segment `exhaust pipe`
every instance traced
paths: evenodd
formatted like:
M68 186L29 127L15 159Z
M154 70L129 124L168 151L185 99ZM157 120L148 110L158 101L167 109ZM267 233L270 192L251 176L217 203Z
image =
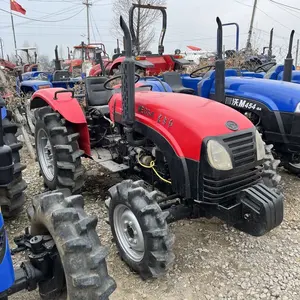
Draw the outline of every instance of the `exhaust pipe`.
M225 62L223 58L222 50L223 42L223 33L221 20L217 16L216 21L218 25L217 34L217 59L215 63L215 97L218 102L223 103L225 100Z
M289 47L287 56L285 60L284 65L283 81L290 82L291 82L292 76L292 70L293 64L292 51L293 41L295 30L292 30L291 35L290 33Z
M58 45L56 45L55 50L55 70L59 70L63 69L61 67L61 63L59 59L58 52Z
M125 58L121 65L122 83L121 89L122 97L122 120L125 125L124 129L128 143L132 146L140 146L144 144L145 140L134 140L134 134L133 125L135 121L135 61L132 56L132 38L129 29L124 20L120 15L120 25L122 29L124 34L125 45Z
M270 32L270 37L268 51L268 60L271 61L272 59L272 53L273 37L273 27Z

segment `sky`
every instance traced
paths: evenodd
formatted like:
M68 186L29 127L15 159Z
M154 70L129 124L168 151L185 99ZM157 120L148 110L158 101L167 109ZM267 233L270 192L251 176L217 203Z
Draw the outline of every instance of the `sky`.
M245 47L246 40L249 27L254 0L167 0L168 25L165 40L165 52L173 53L178 48L185 52L187 45L194 45L206 50L216 50L216 16L220 17L223 23L236 22L240 25L240 48ZM86 21L86 10L81 0L17 0L27 11L25 17L45 22L25 20L19 12L14 18L17 46L22 47L26 41L30 45L37 45L40 53L53 58L55 45L62 47L67 55L67 45L71 48L82 41L86 41L87 30ZM271 2L273 0L258 0L258 8L255 16L254 27L253 43L261 48L268 45L270 28L274 27L274 47L280 55L285 55L288 43L289 34L292 29L296 29L294 46L296 43L296 39L300 38L300 30L297 34L300 23L300 5L299 0L276 0L276 1L299 9L290 9ZM116 45L116 40L111 33L113 15L112 6L113 0L88 0L93 3L91 10L91 41L103 42L111 55ZM0 37L3 41L5 54L11 54L14 48L10 14L0 10ZM224 30L224 44L227 49L233 49L235 45L235 29L227 26ZM157 51L157 47L161 23L158 21L156 25L156 36L150 50ZM9 0L0 0L0 9L9 11L10 7Z

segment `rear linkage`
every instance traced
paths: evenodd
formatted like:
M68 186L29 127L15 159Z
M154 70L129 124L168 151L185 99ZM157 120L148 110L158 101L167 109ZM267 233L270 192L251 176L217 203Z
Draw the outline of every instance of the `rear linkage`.
M51 289L51 293L62 289L64 285L64 281L63 270L56 247L55 243L50 235L43 235L31 236L29 233L29 228L27 227L24 235L14 238L14 241L17 246L17 248L11 250L11 255L26 251L29 261L22 262L20 267L14 270L15 274L15 282L9 289L2 293L0 293L0 300L5 299L9 296L23 290L31 291L37 289L38 283L40 290L40 294L44 294L43 291L43 285L39 283L47 280L47 284L44 287L48 288L47 295ZM49 283L49 278L52 278L51 283Z

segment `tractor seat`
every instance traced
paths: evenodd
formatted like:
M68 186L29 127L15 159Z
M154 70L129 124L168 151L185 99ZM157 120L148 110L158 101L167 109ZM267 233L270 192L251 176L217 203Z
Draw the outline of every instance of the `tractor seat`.
M112 56L112 61L113 61L119 57L123 55L121 53L117 53Z
M105 81L109 78L105 77L100 77L96 76L98 77L88 77L85 79L86 95L86 99L88 106L97 108L102 114L109 114L109 108L108 103L112 95L112 91L104 89L104 85Z
M178 93L190 94L194 95L195 93L195 91L191 88L187 88L183 86L181 77L179 76L181 75L176 72L164 72L162 76L164 81L171 87L173 92Z
M58 70L53 73L53 80L52 80L53 82L70 81L71 76L70 75L69 71L65 70Z

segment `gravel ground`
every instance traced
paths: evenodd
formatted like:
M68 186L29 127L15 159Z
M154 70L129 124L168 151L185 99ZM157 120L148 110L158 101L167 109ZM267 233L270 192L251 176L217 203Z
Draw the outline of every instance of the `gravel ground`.
M97 165L92 162L86 162L89 174L83 193L85 200L85 206L87 213L98 215L99 221L97 229L102 242L110 247L110 254L107 260L110 275L116 280L118 287L110 299L114 300L157 299L189 300L216 299L265 299L300 300L300 294L300 202L298 191L299 179L281 171L285 197L285 219L281 226L263 237L258 238L252 237L228 227L216 219L206 220L181 221L171 225L171 230L177 235L174 250L176 257L175 264L165 277L157 280L143 281L135 274L131 272L118 256L110 231L110 227L106 223L107 214L104 203L107 188L120 180L117 176L110 177L98 170ZM27 166L24 176L28 184L27 195L27 207L33 196L43 191L42 181L38 174L37 163L31 160L24 149L22 156ZM25 210L17 219L7 221L6 226L12 246L12 238L20 233L24 227L28 225ZM23 292L9 298L15 300L30 300L39 299L38 292ZM23 257L19 254L14 257L15 264L19 265Z

